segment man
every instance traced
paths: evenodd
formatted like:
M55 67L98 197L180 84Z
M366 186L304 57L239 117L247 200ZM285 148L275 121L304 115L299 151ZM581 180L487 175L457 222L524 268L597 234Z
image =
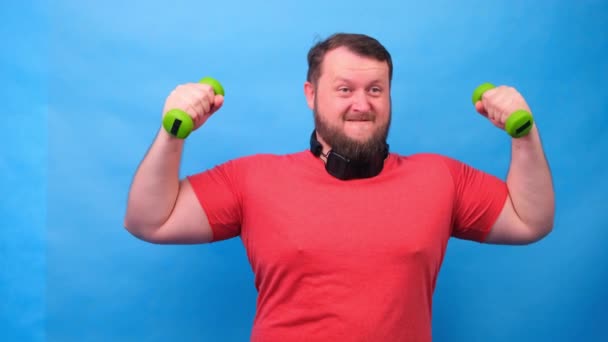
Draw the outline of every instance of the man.
M174 138L161 129L135 175L129 195L125 227L138 238L154 243L206 243L241 236L255 275L255 285L259 293L256 314L251 341L431 341L431 299L449 237L496 244L527 244L539 240L551 231L554 217L554 197L551 178L536 125L527 136L512 140L512 158L506 182L451 158L433 154L399 155L389 151L386 142L391 119L391 97L392 61L390 55L378 41L368 36L355 34L337 34L315 45L308 54L309 70L304 90L308 106L314 111L315 129L310 138L310 149L286 155L259 154L235 159L179 181L178 172L184 141ZM167 98L164 113L171 108L183 108L194 120L196 130L223 105L223 96L214 94L209 85L187 84L176 88ZM529 109L524 99L514 88L501 86L486 92L475 108L501 130L508 116L517 109Z

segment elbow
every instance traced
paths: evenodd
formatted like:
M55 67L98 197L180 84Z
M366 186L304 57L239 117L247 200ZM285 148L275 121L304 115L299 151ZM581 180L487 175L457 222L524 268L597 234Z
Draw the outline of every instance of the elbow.
M135 235L136 232L140 230L139 227L141 226L137 222L132 216L127 214L123 219L123 227L130 233Z
M547 224L542 227L542 238L546 237L547 236L553 231L554 225L554 221L552 218Z
M530 231L531 239L529 239L529 244L535 243L540 241L546 238L553 231L554 223L553 219L552 219L542 223L537 224L533 227L530 227Z
M142 239L143 235L141 233L142 229L131 219L127 217L125 217L123 221L123 228L133 236L139 239Z
M555 220L555 204L553 200L551 204L546 211L542 220L536 224L539 234L539 239L537 240L541 240L551 234L554 228Z
M123 221L123 226L131 235L140 240L147 242L154 243L154 239L152 238L153 232L157 230L157 229L153 227L147 226L130 217L126 216Z
M137 235L134 233L138 230L136 230L136 226L133 224L132 220L127 219L129 218L124 218L123 223L123 228L133 235Z
M555 220L555 213L554 209L546 216L545 220L538 225L541 233L541 239L546 237L547 236L553 231Z

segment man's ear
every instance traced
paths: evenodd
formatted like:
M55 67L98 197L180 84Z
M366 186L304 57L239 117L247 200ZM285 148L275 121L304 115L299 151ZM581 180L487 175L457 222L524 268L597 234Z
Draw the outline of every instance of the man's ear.
M306 98L307 103L310 109L313 110L314 108L315 91L315 87L314 86L311 82L307 81L304 85L304 91Z

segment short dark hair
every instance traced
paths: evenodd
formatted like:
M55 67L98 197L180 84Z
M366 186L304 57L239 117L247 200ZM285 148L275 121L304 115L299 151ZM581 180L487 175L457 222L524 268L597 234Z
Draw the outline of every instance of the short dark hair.
M308 52L308 66L307 81L315 84L318 80L321 74L321 64L327 52L340 47L345 47L354 53L360 56L373 58L379 61L386 61L389 69L389 83L392 79L393 69L392 59L390 54L384 46L376 39L364 34L342 33L335 33L326 39L316 43Z

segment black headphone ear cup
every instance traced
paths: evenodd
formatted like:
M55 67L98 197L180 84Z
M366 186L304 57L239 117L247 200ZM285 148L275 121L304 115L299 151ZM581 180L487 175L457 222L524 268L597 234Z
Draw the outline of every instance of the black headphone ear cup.
M310 140L310 150L313 154L314 155L318 157L321 155L322 151L322 146L320 142L316 139L316 132L317 131L313 130Z
M336 178L344 180L359 178L365 178L372 177L380 173L383 168L384 160L389 156L389 147L387 143L385 146L383 156L375 158L371 161L366 162L354 161L330 149L326 155L325 166L327 172ZM317 157L320 157L323 151L323 147L316 137L316 130L313 130L310 139L310 150L313 155Z
M330 150L327 156L326 161L325 167L327 172L333 176L339 179L350 179L352 173L351 164L351 160L335 152Z

